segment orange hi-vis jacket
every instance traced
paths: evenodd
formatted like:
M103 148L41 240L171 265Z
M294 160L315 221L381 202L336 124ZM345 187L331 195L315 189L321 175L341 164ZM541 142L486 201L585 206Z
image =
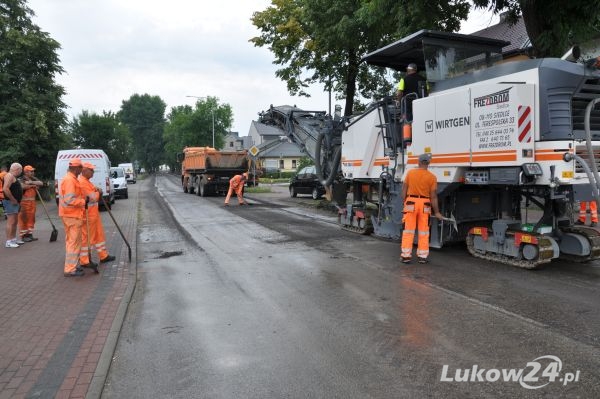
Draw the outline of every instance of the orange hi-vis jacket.
M82 219L84 214L85 200L82 194L80 184L75 175L71 172L68 172L61 183L59 190L59 216L69 217Z
M23 190L23 196L20 205L20 209L18 217L19 233L20 237L23 237L29 234L32 234L35 225L36 203L36 197L37 187L30 187Z
M100 194L96 188L90 180L82 175L80 175L78 179L80 185L81 193L84 199L87 197L89 198L88 207L88 216L90 219L94 217L99 217L99 206Z
M242 187L243 189L244 184L242 181L242 176L240 175L235 175L234 177L230 179L230 188L231 188L237 193Z
M99 211L99 204L100 194L90 180L84 176L80 174L79 179L83 196L89 198L87 218L82 225L82 234L81 249L79 255L80 264L84 265L90 263L90 256L92 248L96 250L100 259L104 259L109 255L106 249L106 241L103 227ZM89 239L88 236L88 228L89 230ZM87 245L89 241L90 246Z

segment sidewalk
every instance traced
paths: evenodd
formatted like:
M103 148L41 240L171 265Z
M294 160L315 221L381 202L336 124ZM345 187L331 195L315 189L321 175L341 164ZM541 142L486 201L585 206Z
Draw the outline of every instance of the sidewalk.
M45 202L54 224L59 231L57 242L49 242L52 229L42 207L38 201L34 235L38 240L13 249L0 246L0 398L96 398L100 396L126 310L135 285L136 264L135 251L137 220L137 190L131 190L129 199L117 201L113 207L113 214L132 248L132 260L128 262L128 249L107 212L101 211L109 253L118 257L114 262L99 265L100 275L88 269L84 277L66 278L63 274L65 248L63 227L54 202ZM5 243L5 219L0 217L0 243ZM98 262L97 253L93 251L93 261Z

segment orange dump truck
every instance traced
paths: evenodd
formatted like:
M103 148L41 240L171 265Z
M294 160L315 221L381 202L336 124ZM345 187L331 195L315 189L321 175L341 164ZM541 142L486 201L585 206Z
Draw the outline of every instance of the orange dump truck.
M246 150L240 151L219 151L210 147L187 147L177 156L178 162L182 163L181 172L182 170L181 180L184 193L195 193L202 197L210 195L226 194L229 186L229 181L234 175L243 173L248 171L249 163L248 154Z

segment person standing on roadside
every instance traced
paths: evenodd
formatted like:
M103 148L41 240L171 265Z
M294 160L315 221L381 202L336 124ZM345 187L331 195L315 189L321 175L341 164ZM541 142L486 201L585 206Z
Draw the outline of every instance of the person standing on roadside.
M88 162L84 162L82 172L78 179L79 180L83 196L88 202L88 207L84 217L84 222L82 226L82 244L79 258L81 267L90 267L94 268L98 265L90 261L91 249L95 248L99 256L100 263L104 263L116 260L115 256L109 255L106 249L105 235L103 226L99 212L99 203L102 193L100 189L93 185L90 179L93 177L95 166ZM88 235L88 228L89 230L89 238Z
M419 263L427 263L427 259L429 254L429 236L430 232L429 223L429 219L433 210L434 216L439 219L444 218L439 211L437 196L437 177L427 169L431 160L431 154L425 153L418 156L418 168L412 169L407 172L404 182L402 186L401 197L404 204L403 211L403 218L404 226L402 234L401 251L401 261L404 263L410 263L412 255L412 250L414 241L415 229L418 235L418 240L417 255Z
M25 242L16 237L18 215L20 207L20 203L22 196L22 184L16 179L22 174L22 165L18 163L13 163L3 179L3 188L4 198L3 202L4 212L7 218L6 229L6 239L5 248L17 248Z
M3 207L3 205L2 201L4 200L3 183L4 176L6 175L7 171L8 171L6 166L2 165L1 167L0 165L0 207L4 208ZM4 215L4 219L6 220L7 218L5 214Z
M84 211L87 206L87 203L82 194L78 178L82 170L82 164L80 158L74 158L69 161L68 170L61 183L59 189L59 215L63 222L65 233L65 254L64 277L76 277L85 275L83 270L77 268L81 244L81 239Z
M20 206L21 205L18 218L19 228L19 234L22 241L29 242L37 240L37 238L33 237L33 231L35 224L36 205L37 193L38 188L43 186L43 182L42 182L34 176L34 168L30 165L26 165L23 169L23 177L21 180L23 188L23 195Z
M235 191L238 199L239 205L247 205L243 197L243 191L248 175L247 171L240 175L236 175L230 179L229 184L229 189L223 206L228 206L230 198Z

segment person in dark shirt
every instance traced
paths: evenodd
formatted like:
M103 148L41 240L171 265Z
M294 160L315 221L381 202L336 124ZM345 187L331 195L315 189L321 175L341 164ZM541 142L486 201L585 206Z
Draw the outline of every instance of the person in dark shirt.
M421 76L417 73L417 67L415 63L411 63L407 66L406 75L399 81L396 94L398 103L402 103L402 97L407 96L405 100L406 104L406 115L405 119L410 122L413 119L412 114L412 102L415 97L410 94L414 93L419 98L427 95L426 79Z

